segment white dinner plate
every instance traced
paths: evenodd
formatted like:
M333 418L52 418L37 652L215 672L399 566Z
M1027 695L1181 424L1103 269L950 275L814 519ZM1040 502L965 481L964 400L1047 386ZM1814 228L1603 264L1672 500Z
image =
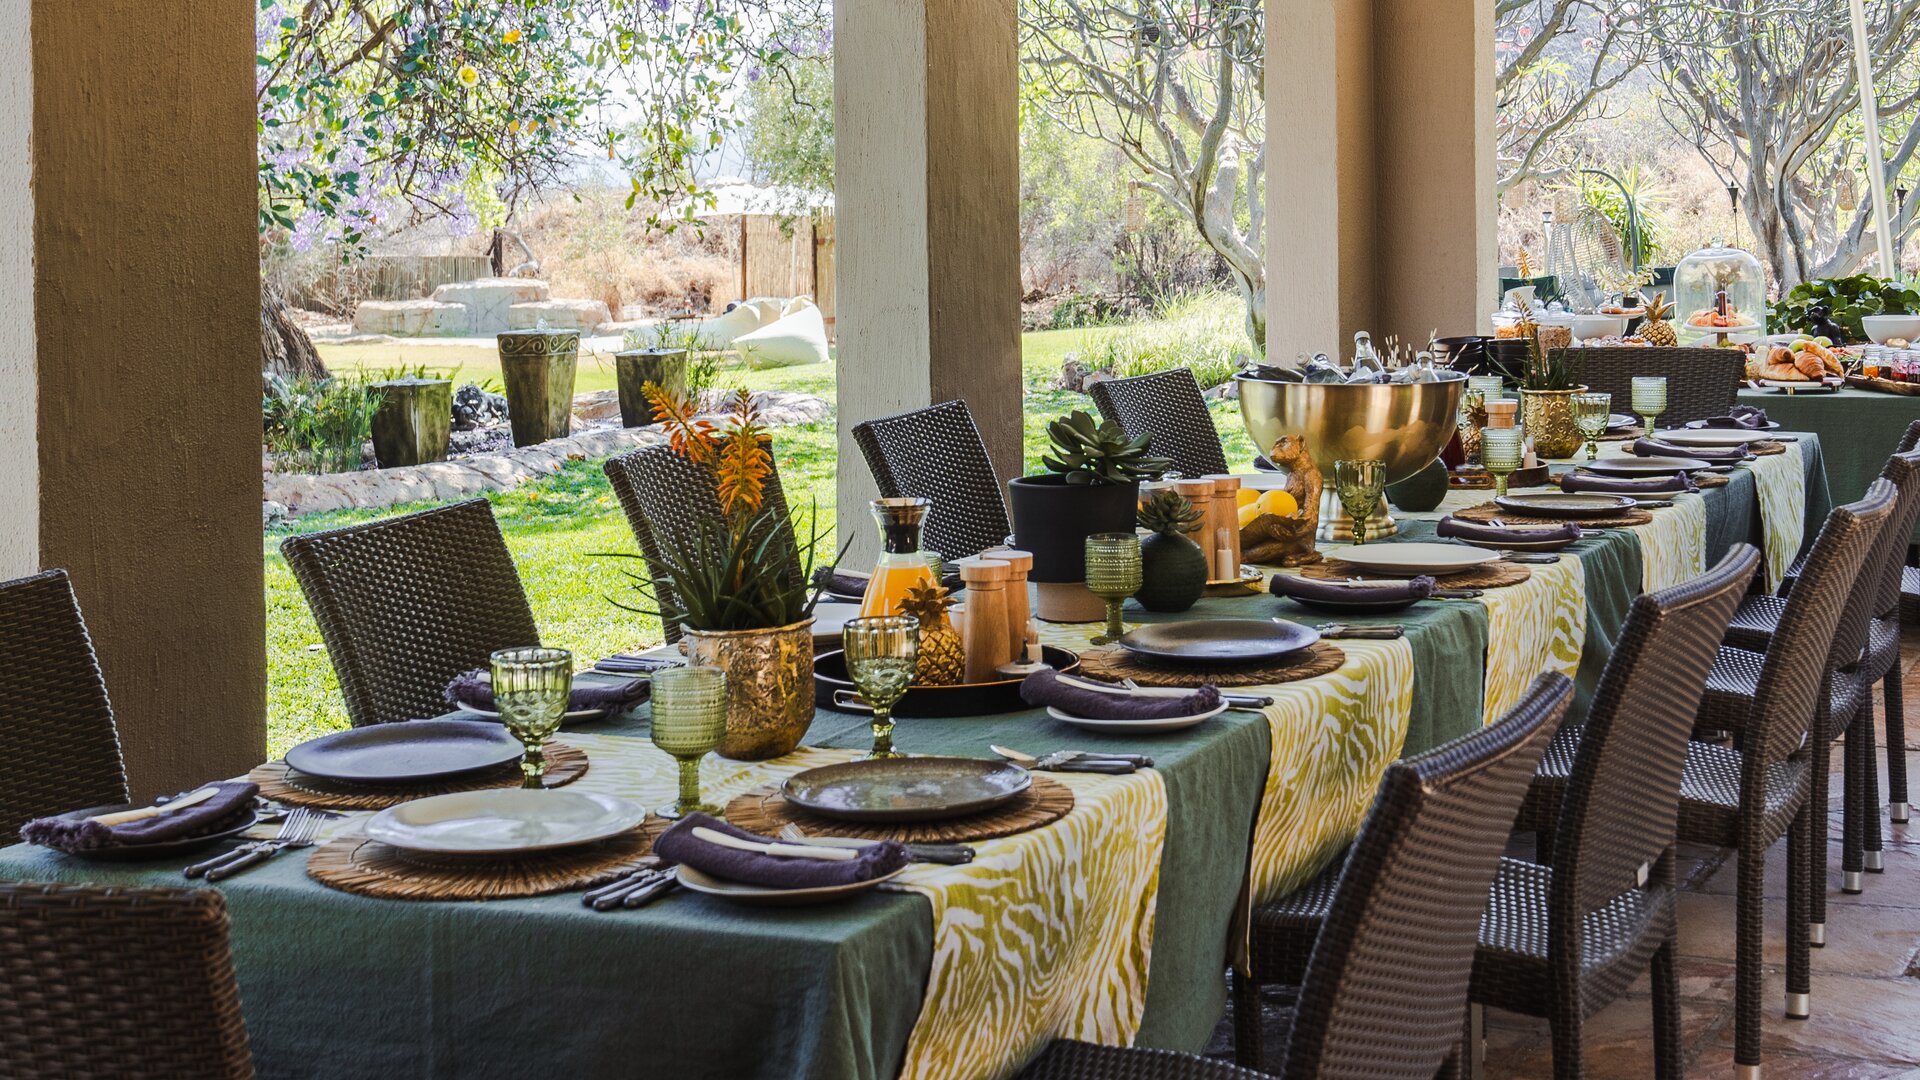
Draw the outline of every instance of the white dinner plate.
M1227 703L1223 701L1215 707L1202 713L1181 717L1144 720L1116 720L1081 717L1052 706L1047 707L1049 716L1063 722L1096 732L1115 734L1155 734L1181 730L1195 726L1225 711Z
M507 788L455 793L415 800L380 811L366 822L367 837L400 849L449 855L502 856L570 847L603 840L631 830L645 819L647 811L637 803L608 794L554 790Z
M681 863L675 870L680 885L691 891L717 896L744 903L766 906L802 906L829 902L870 890L903 872L907 867L864 881L841 885L806 888L783 889L737 882L709 875Z
M1800 381L1765 379L1753 380L1757 387L1780 391L1788 394L1805 393L1829 393L1837 390L1843 384L1843 380Z
M1262 491L1277 490L1285 490L1291 478L1291 473L1276 471L1256 471L1251 473L1233 474L1241 483L1243 489Z
M1657 437L1659 441L1678 446L1723 447L1740 446L1773 438L1771 432L1737 428L1691 428L1687 429L1672 429L1660 432Z
M1694 458L1663 456L1630 456L1604 457L1595 461L1583 463L1581 468L1591 472L1621 476L1640 476L1669 474L1685 471L1690 472L1709 468L1711 463Z
M814 621L810 631L816 639L827 638L840 640L846 621L858 617L861 605L857 603L835 602L822 601L815 606L813 615Z
M1500 559L1497 553L1454 544L1409 542L1365 544L1327 553L1330 558L1360 569L1387 576L1411 577L1421 575L1440 576L1459 572Z

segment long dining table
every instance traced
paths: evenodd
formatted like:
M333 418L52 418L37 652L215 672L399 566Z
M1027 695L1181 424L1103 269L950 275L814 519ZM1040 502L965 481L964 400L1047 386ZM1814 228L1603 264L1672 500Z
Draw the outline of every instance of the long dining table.
M1055 1037L1200 1050L1225 1007L1224 971L1241 955L1246 907L1283 894L1313 876L1352 839L1387 763L1458 737L1502 713L1540 670L1565 671L1589 695L1634 594L1689 578L1737 541L1762 545L1772 567L1792 559L1829 505L1819 439L1802 432L1786 454L1732 470L1728 485L1677 498L1644 527L1602 530L1519 583L1472 600L1431 601L1389 616L1340 621L1401 623L1399 640L1336 640L1345 658L1330 674L1250 690L1274 698L1263 711L1230 711L1186 731L1150 736L1094 735L1029 709L995 716L901 720L895 742L909 753L986 757L991 743L1039 754L1064 747L1150 754L1155 766L1128 775L1048 774L1074 791L1074 809L1052 825L981 843L968 866L916 865L882 889L828 907L750 908L681 891L640 910L596 914L574 894L483 902L382 901L335 890L310 879L298 850L224 882L241 993L258 1070L263 1077L507 1077L533 1069L579 1079L603 1077L1003 1077ZM567 728L558 739L588 753L592 766L576 785L663 805L674 795L674 762L649 742L645 707L620 717ZM702 774L707 794L718 802L813 766L859 757L871 739L864 716L820 710L800 751L759 764L708 758ZM90 863L24 844L0 849L0 877L132 885L179 884L182 859L126 864ZM1329 618L1264 593L1207 599L1177 616L1127 609L1128 622L1280 616L1317 624ZM1396 540L1429 538L1434 517L1491 495L1456 491L1436 513L1402 515ZM1096 626L1051 625L1048 641L1084 649ZM332 831L351 836L366 815L346 815Z

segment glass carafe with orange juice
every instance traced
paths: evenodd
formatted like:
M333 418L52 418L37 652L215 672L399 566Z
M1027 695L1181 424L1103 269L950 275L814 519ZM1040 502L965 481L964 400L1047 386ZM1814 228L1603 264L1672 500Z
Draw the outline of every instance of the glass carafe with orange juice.
M913 586L937 583L939 579L938 558L922 549L922 532L931 504L926 498L897 497L872 500L869 507L881 532L882 551L864 595L860 611L861 617L899 614L899 603Z

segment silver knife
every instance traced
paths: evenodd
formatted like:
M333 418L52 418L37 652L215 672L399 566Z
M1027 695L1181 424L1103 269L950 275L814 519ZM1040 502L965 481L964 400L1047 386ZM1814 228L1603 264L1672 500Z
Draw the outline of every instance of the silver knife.
M1153 767L1153 759L1144 756L1127 754L1103 755L1077 751L1058 751L1038 758L1007 747L990 744L989 750L1027 769L1041 771L1077 771L1119 774L1132 772L1139 768Z
M1338 623L1322 623L1315 627L1324 638L1347 639L1395 640L1404 636L1404 627L1400 624L1359 625Z

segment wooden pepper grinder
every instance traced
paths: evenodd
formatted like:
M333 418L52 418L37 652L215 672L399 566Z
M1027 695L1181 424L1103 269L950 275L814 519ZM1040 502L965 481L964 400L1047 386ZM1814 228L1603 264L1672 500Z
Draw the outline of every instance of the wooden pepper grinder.
M1216 579L1238 581L1242 556L1240 531L1238 525L1238 502L1242 481L1240 477L1218 473L1208 478L1214 482L1214 513L1208 524L1212 525L1215 551L1225 550L1225 566L1221 567Z
M1013 573L1010 564L993 558L975 557L950 564L960 575L967 593L967 611L962 639L965 652L965 681L970 684L995 681L997 668L1013 657L1007 611L1008 598L1007 585Z
M1208 569L1207 579L1213 582L1221 579L1217 546L1217 530L1219 523L1215 513L1215 482L1210 479L1183 480L1176 481L1175 489L1179 495L1187 499L1199 516L1200 531L1195 538L1206 556ZM1237 507L1231 520L1237 522Z
M1035 558L1031 552L1008 548L983 551L980 557L1003 562L1010 567L1010 575L1005 586L1007 617L1009 655L1001 660L1002 664L1024 659L1024 647L1031 616L1031 605L1027 581Z

